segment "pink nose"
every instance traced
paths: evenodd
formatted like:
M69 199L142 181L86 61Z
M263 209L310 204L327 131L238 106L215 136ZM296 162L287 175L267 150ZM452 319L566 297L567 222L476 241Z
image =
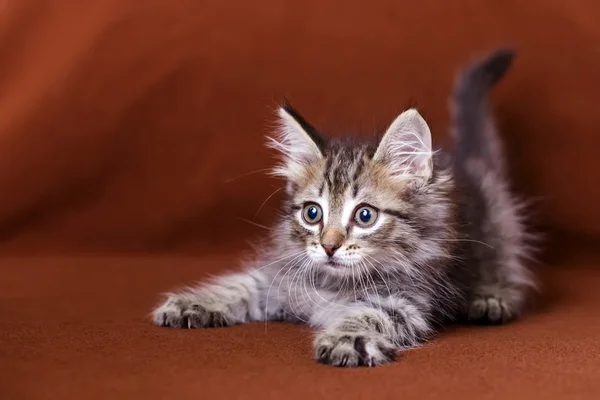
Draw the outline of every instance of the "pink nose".
M337 249L339 249L340 245L338 244L322 244L322 246L324 249L328 257L332 257Z

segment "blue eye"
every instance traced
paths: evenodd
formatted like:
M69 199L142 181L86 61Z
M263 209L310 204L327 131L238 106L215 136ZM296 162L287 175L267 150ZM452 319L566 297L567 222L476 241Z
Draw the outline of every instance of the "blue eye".
M358 208L355 214L354 219L357 224L364 227L369 226L374 224L378 216L378 212L373 207L367 206L362 207Z
M318 205L314 204L308 204L303 208L302 216L305 222L309 224L315 224L319 222L322 218L322 210Z
M372 215L371 211L365 208L360 211L360 218L361 222L368 223L370 220Z

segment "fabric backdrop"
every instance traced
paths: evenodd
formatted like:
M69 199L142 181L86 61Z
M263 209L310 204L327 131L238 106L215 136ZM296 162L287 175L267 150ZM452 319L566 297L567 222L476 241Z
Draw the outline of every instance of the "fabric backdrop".
M600 391L600 252L600 163L597 156L600 146L600 2L596 0L375 0L358 2L329 0L0 0L0 400L139 399L414 399L594 399ZM520 322L500 327L452 327L431 343L401 355L398 363L375 369L340 370L314 363L309 328L275 323L196 331L164 329L152 326L147 317L160 293L234 267L247 242L267 230L277 210L281 182L264 176L275 155L264 148L264 136L272 130L277 103L287 97L314 125L335 136L350 132L367 135L384 128L407 106L417 106L429 122L437 145L448 145L448 98L456 72L473 58L508 44L519 52L512 69L492 96L516 190L533 201L532 222L547 235L545 261L536 267L543 287L532 312Z
M544 229L575 235L600 235L600 170L596 156L600 145L600 120L596 109L600 103L600 30L597 23L600 7L596 1L491 1L377 0L365 5L316 0L297 2L274 1L160 0L5 0L0 3L0 250L6 253L79 251L191 251L257 235L261 230L242 219L268 225L278 204L278 193L261 208L261 204L281 184L260 172L229 180L273 165L272 153L264 149L264 137L273 126L274 108L285 96L313 123L333 136L349 132L368 134L381 130L405 107L416 104L429 122L437 144L447 144L448 98L456 71L474 57L508 44L519 51L514 67L494 93L494 102L517 190L534 199L533 220Z

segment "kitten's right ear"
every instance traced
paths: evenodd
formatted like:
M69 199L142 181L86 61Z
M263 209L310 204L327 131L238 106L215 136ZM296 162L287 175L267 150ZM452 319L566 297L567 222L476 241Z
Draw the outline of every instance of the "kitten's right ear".
M273 175L284 177L290 180L294 180L301 176L305 167L310 164L323 158L325 149L327 145L327 139L314 128L295 110L288 104L283 104L278 111L279 117L277 133L275 138L269 137L269 141L268 146L279 151L283 158L282 162L273 169Z

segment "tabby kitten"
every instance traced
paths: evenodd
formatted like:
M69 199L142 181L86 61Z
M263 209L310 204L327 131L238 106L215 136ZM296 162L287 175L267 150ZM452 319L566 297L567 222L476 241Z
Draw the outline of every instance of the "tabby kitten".
M464 318L473 322L503 323L521 315L527 290L534 283L522 260L529 255L521 208L509 191L501 148L487 103L487 93L509 68L513 58L512 51L498 50L487 57L469 66L458 79L453 97L452 132L456 147L453 155L432 149L432 138L427 124L414 108L400 114L377 143L332 139L321 134L287 104L279 109L281 127L276 138L271 138L270 146L282 153L281 162L274 170L275 175L285 178L287 185L282 217L269 240L245 271L220 277L200 286L173 293L152 313L155 325L177 328L205 328L268 320L300 321L315 327L314 354L319 362L344 367L380 365L394 360L399 349L415 346L431 336L441 323Z

